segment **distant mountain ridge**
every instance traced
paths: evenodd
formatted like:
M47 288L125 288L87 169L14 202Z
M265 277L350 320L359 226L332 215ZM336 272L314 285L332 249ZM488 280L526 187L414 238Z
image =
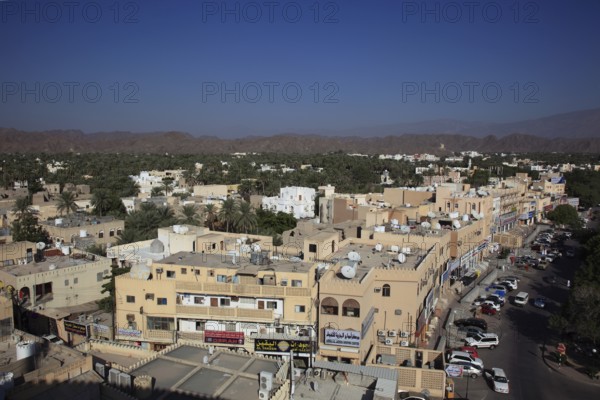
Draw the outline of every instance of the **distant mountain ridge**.
M520 134L512 134L502 137L492 136L478 137L456 134L409 134L374 137L332 136L290 134L270 136L257 136L235 139L223 139L213 136L195 137L187 133L173 131L148 133L108 132L86 134L78 130L56 130L37 132L29 132L8 128L0 128L0 153L63 153L67 152L88 153L138 153L211 154L240 152L287 153L311 154L338 151L368 154L424 153L443 154L456 151L473 150L483 152L541 152L600 153L600 137L592 138L549 138Z

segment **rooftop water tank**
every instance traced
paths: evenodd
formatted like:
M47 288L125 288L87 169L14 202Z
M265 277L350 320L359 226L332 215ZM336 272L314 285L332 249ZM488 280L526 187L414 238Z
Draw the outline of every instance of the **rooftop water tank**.
M16 344L16 351L17 361L20 360L27 358L34 355L35 353L36 343L32 341L23 341Z

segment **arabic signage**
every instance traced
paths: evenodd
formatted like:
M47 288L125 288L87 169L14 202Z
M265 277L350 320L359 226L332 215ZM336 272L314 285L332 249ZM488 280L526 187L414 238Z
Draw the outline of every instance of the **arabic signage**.
M105 325L93 323L93 329L96 334L106 334L110 332L110 328L109 327Z
M204 342L209 343L227 344L244 345L244 332L215 331L211 330L206 330L204 333Z
M136 337L141 337L142 332L138 330L123 328L118 328L117 333L117 335L123 336Z
M463 373L463 367L460 365L447 364L445 369L446 373L447 373L448 377L462 377Z
M311 353L311 346L309 341L284 340L262 339L255 339L254 348L256 352L266 352L289 353L291 349L295 353Z
M66 331L87 337L88 332L87 331L87 327L86 325L70 321L64 321L64 326Z
M501 215L500 218L500 224L501 226L516 222L517 215L516 211L514 211Z
M325 329L325 336L324 343L331 345L338 345L352 347L360 347L360 333L355 331L347 330Z

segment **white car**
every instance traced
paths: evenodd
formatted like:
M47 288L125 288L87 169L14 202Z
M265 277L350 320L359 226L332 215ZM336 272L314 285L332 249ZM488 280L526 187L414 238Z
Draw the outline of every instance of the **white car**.
M512 290L516 290L518 287L517 283L515 281L509 280L505 280L501 281L498 281L494 283L497 285L505 285L509 286Z
M499 343L499 339L497 335L493 333L482 333L480 334L476 334L471 337L467 337L465 340L466 345L477 348L477 349L481 348L485 348L494 349Z
M486 376L489 376L493 383L493 388L495 392L509 394L509 381L503 369L499 368L492 368L491 373L486 372Z
M48 342L56 344L64 344L64 341L57 337L56 335L52 334L48 334L48 335L41 336L48 341Z
M468 362L478 366L483 370L484 366L483 361L479 358L473 357L471 354L461 351L454 350L449 353L447 357L447 362L449 363L464 362Z
M498 312L500 311L501 306L495 302L491 300L485 300L482 304L482 305L488 306Z

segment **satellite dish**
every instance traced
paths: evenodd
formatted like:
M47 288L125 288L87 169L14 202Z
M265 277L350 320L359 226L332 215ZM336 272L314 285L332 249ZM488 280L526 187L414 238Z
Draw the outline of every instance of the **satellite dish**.
M342 267L340 272L345 278L350 279L354 278L356 274L356 270L351 266L347 265Z
M360 261L361 259L360 254L354 251L352 251L348 253L348 259L352 261Z
M328 269L329 267L330 266L326 263L319 263L317 266L317 270L319 271Z
M448 214L451 219L457 219L459 217L459 213L457 212L452 212Z
M429 222L425 221L421 223L421 227L425 229L427 229L431 228L431 224Z
M484 212L483 211L479 213L479 217L482 218L484 218Z
M260 252L261 250L261 248L259 244L255 243L251 245L251 250L254 252Z
M392 245L390 248L391 251L397 253L400 251L399 246L395 245Z
M406 262L406 255L402 253L400 253L397 258L400 263L402 264Z
M436 214L433 212L431 211L427 213L427 216L430 218L435 218Z
M437 230L441 230L442 228L440 223L436 223L435 225L435 229Z
M38 242L37 244L36 242L36 247L38 250L42 250L45 249L46 245L46 243L42 242Z
M379 252L382 251L383 247L384 246L380 243L377 243L375 246L375 250Z
M469 216L466 214L465 213L462 217L462 220L465 222L469 221Z
M454 220L453 222L453 226L457 229L459 229L461 226L460 222L458 220Z

